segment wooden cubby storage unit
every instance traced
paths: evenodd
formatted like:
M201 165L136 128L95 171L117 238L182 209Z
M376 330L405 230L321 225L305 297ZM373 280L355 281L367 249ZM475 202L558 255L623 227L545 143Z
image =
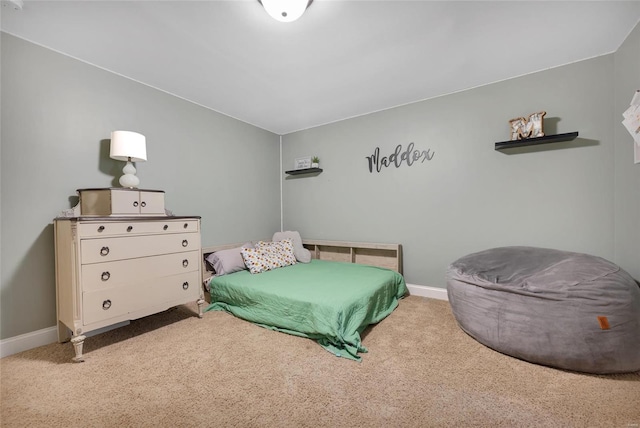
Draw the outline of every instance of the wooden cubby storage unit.
M388 268L398 272L402 275L402 248L401 244L376 244L352 242L316 240L303 239L303 246L309 250L313 259L336 261L371 265Z

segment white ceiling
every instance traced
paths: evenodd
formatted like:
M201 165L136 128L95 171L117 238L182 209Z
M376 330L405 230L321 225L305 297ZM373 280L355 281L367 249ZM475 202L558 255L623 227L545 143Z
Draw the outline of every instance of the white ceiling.
M300 20L283 24L269 17L257 0L201 1L25 1L22 10L2 6L2 30L281 135L335 121L462 90L616 51L640 19L640 1L373 1L315 0Z

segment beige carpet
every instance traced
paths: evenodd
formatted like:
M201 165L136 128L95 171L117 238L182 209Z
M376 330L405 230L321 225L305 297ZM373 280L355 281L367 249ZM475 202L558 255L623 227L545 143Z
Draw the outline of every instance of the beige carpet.
M538 366L499 354L477 343L457 327L447 302L408 296L387 319L364 333L364 343L369 349L360 363L332 356L313 341L264 329L221 312L208 312L202 320L194 316L194 307L182 307L134 322L127 326L85 340L86 363L71 364L72 344L53 344L1 359L1 423L3 427L228 427L427 427L431 426L588 427L637 427L640 423L640 373L606 376L587 375Z

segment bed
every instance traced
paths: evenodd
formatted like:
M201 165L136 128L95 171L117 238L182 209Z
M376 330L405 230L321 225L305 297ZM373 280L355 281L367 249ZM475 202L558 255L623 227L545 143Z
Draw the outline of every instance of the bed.
M312 258L309 263L299 263L256 274L242 270L219 276L214 276L204 279L210 295L210 304L206 311L224 311L266 328L312 339L328 351L337 356L360 361L359 353L368 352L362 343L360 334L369 325L380 322L398 306L398 302L407 292L406 284L401 274L401 246L397 244L380 244L306 240L302 242ZM223 246L203 248L203 260L212 252L237 248L238 243ZM210 268L205 262L205 267L212 276Z

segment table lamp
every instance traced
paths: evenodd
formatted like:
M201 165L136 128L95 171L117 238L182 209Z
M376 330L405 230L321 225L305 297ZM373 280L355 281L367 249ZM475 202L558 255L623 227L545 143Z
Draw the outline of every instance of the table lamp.
M122 187L133 188L137 188L140 182L139 178L135 175L137 171L131 162L141 162L147 160L146 147L146 140L144 135L135 132L127 131L114 131L111 133L110 158L127 162L123 169L123 174L118 181Z

